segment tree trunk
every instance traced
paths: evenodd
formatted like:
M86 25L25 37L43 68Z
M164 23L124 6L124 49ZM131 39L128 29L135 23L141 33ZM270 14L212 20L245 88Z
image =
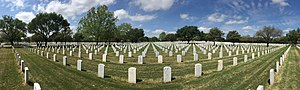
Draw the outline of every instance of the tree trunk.
M10 41L11 45L14 46L14 45L13 41Z
M213 45L215 45L215 41L212 42L214 42Z
M267 42L267 47L269 47L269 42Z

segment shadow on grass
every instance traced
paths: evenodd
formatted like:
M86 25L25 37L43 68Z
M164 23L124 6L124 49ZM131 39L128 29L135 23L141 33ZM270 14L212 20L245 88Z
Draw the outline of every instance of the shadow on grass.
M136 82L139 83L143 81L142 79L136 79Z
M32 81L28 81L27 84L30 86L34 86L34 83Z
M111 78L111 76L105 75L104 74L104 78Z

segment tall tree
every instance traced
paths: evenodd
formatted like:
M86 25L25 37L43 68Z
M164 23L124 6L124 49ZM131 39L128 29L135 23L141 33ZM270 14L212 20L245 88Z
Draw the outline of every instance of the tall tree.
M101 40L110 42L115 36L116 27L115 23L116 23L118 19L115 17L114 16L113 12L111 12L109 11L107 6L106 5L102 5L97 8L93 7L88 11L86 16L82 17L79 23L78 27L84 35L88 38L95 39L93 40L97 42L97 45L100 40Z
M217 27L210 29L210 30L207 36L208 40L210 40L214 42L214 46L215 45L215 41L220 41L224 39L223 37L224 33L219 29Z
M279 29L275 28L271 26L264 26L262 30L257 31L255 35L258 37L259 37L263 38L266 43L267 43L267 47L268 47L270 42L271 42L273 38L280 37L282 35L282 31Z
M292 30L287 33L286 36L288 38L288 42L289 40L291 44L292 43L294 45L298 44L298 42L300 38L300 28L296 29L298 30Z
M62 31L68 29L70 24L68 22L61 14L51 13L38 13L35 18L30 22L28 26L30 34L31 33L32 33L40 35L45 43L45 46L47 46L47 41L48 43L50 39L48 38L54 34L60 31Z
M160 41L161 41L165 40L166 34L167 33L164 32L160 33L159 37Z
M229 31L226 37L226 40L232 42L233 42L233 44L236 42L238 42L241 36L237 31Z
M78 42L83 41L83 39L84 37L82 33L78 32L76 32L73 36L73 41Z
M145 34L144 33L143 29L135 28L133 29L132 29L127 33L130 33L129 36L128 36L131 42L138 42L140 38L143 38Z
M184 27L177 30L176 33L177 37L181 40L184 41L188 41L188 43L201 32L197 29L197 26L184 26Z
M175 34L167 34L165 38L167 41L171 41L172 42L176 40L177 40L177 38Z
M14 45L14 41L18 41L19 40L23 37L27 37L26 36L25 34L27 30L26 27L26 23L25 23L22 21L18 19L14 19L10 16L4 15L2 18L4 19L0 19L0 32L4 33L2 34L2 38L3 38L10 42L11 45Z
M132 28L131 24L127 23L122 23L121 25L117 27L117 30L115 35L117 36L115 37L117 40L126 41L128 40L128 36L127 38L128 34L131 34L129 33L128 33Z

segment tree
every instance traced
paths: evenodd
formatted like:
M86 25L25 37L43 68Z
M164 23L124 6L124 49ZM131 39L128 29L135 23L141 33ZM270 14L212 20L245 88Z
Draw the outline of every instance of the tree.
M26 28L26 23L25 23L22 21L18 19L14 19L10 16L4 15L2 20L1 18L0 21L0 32L2 32L2 38L3 38L10 42L11 45L14 45L14 41L22 40L21 39L22 37L26 37L25 32L26 34L27 29Z
M86 16L82 17L79 23L78 28L87 38L91 38L92 39L98 43L101 40L110 42L115 36L116 26L115 24L118 19L115 17L114 16L113 12L111 12L109 11L107 6L106 5L102 5L97 8L93 7L88 11Z
M30 34L31 33L33 33L41 36L41 37L45 43L45 46L47 46L47 42L50 40L50 36L51 36L56 33L64 30L69 29L69 25L70 25L66 19L60 14L52 13L38 13L35 18L30 22L28 26Z
M226 40L232 42L233 42L233 44L236 42L238 42L241 36L237 31L229 31L226 37Z
M166 34L167 33L164 32L160 33L159 37L160 41L161 41L165 40Z
M223 36L224 34L221 30L216 27L211 29L210 30L207 36L208 40L210 40L214 42L214 46L215 45L215 41L219 41L223 40Z
M177 30L176 33L177 37L181 40L188 41L188 43L201 32L197 29L197 26L184 26L184 27Z
M84 37L82 33L78 32L76 32L73 36L73 41L78 42L83 41L83 39Z
M117 27L117 30L115 35L117 36L115 37L117 40L126 41L128 40L128 36L127 38L128 34L131 34L129 33L128 33L132 28L131 24L127 23L122 23L121 25Z
M262 30L257 31L255 35L258 37L259 37L263 38L266 43L267 43L267 47L268 47L270 42L271 42L273 38L280 37L282 35L282 31L271 26L264 26Z
M38 43L43 41L42 35L41 35L37 33L35 34L34 35L30 37L31 41L36 42L37 46L40 46L40 43Z
M132 29L127 33L130 33L128 36L131 42L135 42L135 43L139 41L139 39L144 37L145 34L144 33L143 29L135 28L133 29Z
M177 38L175 34L167 34L165 38L167 41L171 41L172 42L176 40L177 40Z
M296 29L298 30L292 30L287 33L286 36L288 40L289 41L291 41L289 42L295 45L298 43L300 36L300 28Z
M156 37L152 37L150 38L149 39L150 42L156 42L160 40Z
M203 39L205 41L206 40L205 36L206 38L206 34L202 31L200 31L198 35L195 37L194 36L194 40L202 41Z

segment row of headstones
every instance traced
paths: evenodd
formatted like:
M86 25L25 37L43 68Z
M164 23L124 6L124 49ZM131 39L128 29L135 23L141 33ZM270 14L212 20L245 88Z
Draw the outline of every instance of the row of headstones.
M21 71L24 75L24 83L26 84L28 81L29 69L27 66L26 68L24 63L25 61L21 59L20 53L19 55L17 51L16 53L16 49L15 51L14 47L12 47L13 52L15 53L15 57L18 63L19 66L20 64L20 69ZM41 90L41 87L39 83L34 83L34 90Z
M287 55L291 47L291 46L284 52L285 53L281 55L283 56L281 56L279 61L276 61L276 73L279 73L280 67L282 67L283 63L284 62ZM275 80L275 70L274 69L270 69L269 74L269 84L272 85L274 84ZM257 90L264 90L264 89L263 85L259 85L257 88Z

